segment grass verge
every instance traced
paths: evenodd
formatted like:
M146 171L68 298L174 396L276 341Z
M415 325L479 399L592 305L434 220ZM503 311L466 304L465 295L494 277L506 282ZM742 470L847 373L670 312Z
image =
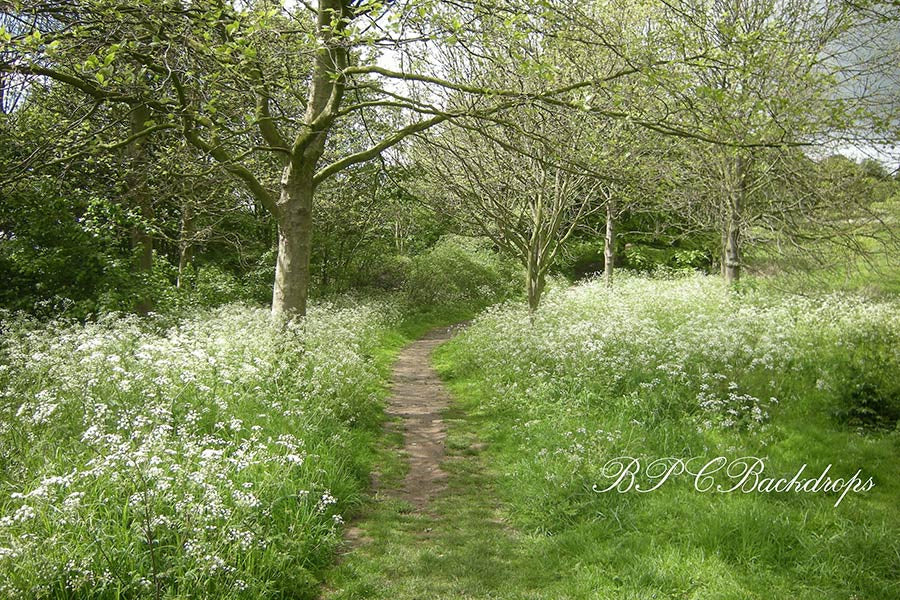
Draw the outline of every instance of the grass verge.
M503 520L517 533L505 554L527 557L538 584L490 590L490 597L730 599L767 598L890 599L900 595L900 523L897 513L900 437L892 419L877 426L847 417L846 404L864 396L883 409L898 399L883 365L897 363L895 306L841 296L809 302L783 296L729 295L711 280L694 278L682 281L624 280L612 293L593 283L551 297L532 327L522 308L512 305L491 310L437 353L437 366L450 383L476 434L487 443L485 462L490 465ZM597 493L613 480L601 467L619 456L638 457L644 465L658 457L762 457L766 476L789 479L806 463L805 477L815 478L830 464L831 478L871 477L875 487L864 493L850 492L837 507L838 493L702 493L688 476L674 477L653 492ZM638 479L647 489L655 482L644 477Z

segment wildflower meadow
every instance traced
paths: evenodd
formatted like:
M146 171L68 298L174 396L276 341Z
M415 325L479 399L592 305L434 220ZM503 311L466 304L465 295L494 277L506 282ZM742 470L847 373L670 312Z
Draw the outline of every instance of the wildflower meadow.
M489 445L490 468L496 473L510 523L533 534L552 571L567 570L570 584L560 586L559 597L722 598L778 597L811 598L893 598L898 592L900 521L896 514L900 394L900 307L895 300L846 294L788 295L770 289L731 291L715 277L692 275L674 278L623 277L610 289L598 280L553 291L532 321L520 304L498 305L482 313L466 331L441 350L437 360ZM694 468L719 455L730 461L752 456L765 460L767 477L790 479L804 463L806 477L816 477L830 464L830 476L845 482L857 471L872 479L870 491L839 493L762 492L747 485L733 493L699 492L690 476L659 477L675 458L693 459ZM658 459L656 480L639 480L646 494L614 479L623 456L647 465Z
M900 0L0 0L0 600L899 600L900 579Z
M113 313L87 325L58 321L44 324L14 318L3 321L0 418L0 596L7 598L162 598L213 597L220 598L303 597L315 591L314 572L330 559L330 551L340 536L343 512L356 503L367 480L373 425L378 423L382 376L372 354L385 330L398 319L396 309L388 302L347 307L319 305L302 322L273 322L266 310L233 305L197 312L171 326Z

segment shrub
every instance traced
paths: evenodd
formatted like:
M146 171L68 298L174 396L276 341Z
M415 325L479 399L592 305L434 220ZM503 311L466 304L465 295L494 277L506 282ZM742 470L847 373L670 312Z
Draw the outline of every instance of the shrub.
M379 260L372 263L362 277L353 282L359 288L370 287L380 290L388 290L395 291L403 288L407 281L412 259L404 255L386 255L381 256Z
M694 271L708 269L710 262L710 253L704 250L691 248L683 248L676 246L661 248L640 244L626 244L624 255L626 266L634 270L651 272L660 269L669 269L679 271Z
M604 269L603 239L590 241L582 240L569 241L563 248L564 252L558 258L558 270L571 280L579 280L601 274Z
M455 236L444 236L433 248L412 259L405 285L405 293L414 306L454 305L483 306L520 293L524 287L524 275L516 264L493 251L485 240Z
M856 426L894 429L900 421L900 332L865 322L856 330L851 331L839 341L838 351L831 359L834 366L833 389L837 403L836 415L842 421Z

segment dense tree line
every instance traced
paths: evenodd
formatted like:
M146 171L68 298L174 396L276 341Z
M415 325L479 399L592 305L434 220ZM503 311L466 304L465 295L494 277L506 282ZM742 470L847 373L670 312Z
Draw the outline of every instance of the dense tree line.
M485 236L524 265L531 308L536 309L548 272L605 270L609 283L616 263L638 268L657 263L720 269L728 282L738 281L749 250L772 261L830 260L847 249L869 256L892 248L898 178L880 165L825 157L850 143L872 148L897 142L898 8L890 2L728 0L643 2L476 0L449 3L327 0L290 4L263 0L235 4L218 1L26 0L0 4L0 104L0 161L3 306L32 309L37 301L56 311L61 297L76 302L83 313L110 307L149 311L203 298L213 302L233 297L271 299L273 313L304 314L308 294L365 286L396 287L404 277L404 256L423 251L448 232Z

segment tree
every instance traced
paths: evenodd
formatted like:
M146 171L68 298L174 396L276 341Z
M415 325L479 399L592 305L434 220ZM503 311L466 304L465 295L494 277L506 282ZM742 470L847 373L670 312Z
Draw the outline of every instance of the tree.
M390 151L409 137L451 120L479 118L491 123L514 107L530 104L618 119L663 134L745 148L795 143L791 108L798 89L822 90L824 78L813 67L822 63L809 48L827 38L805 35L832 22L795 0L787 3L732 1L738 5L763 6L763 29L733 25L728 0L718 0L710 16L702 2L647 3L618 0L613 3L504 0L418 3L338 0L289 3L261 0L233 4L216 0L141 2L118 0L25 0L4 11L9 26L1 31L0 73L18 85L57 85L78 93L86 106L121 105L119 127L76 130L50 150L60 162L76 154L144 148L144 137L167 146L176 135L241 182L257 206L269 214L279 229L272 309L275 314L303 314L307 306L317 190L347 170ZM743 83L722 89L701 85L700 73L755 74L778 65L776 83L756 89ZM126 127L127 117L145 109L147 120ZM784 25L788 17L814 15L793 29ZM742 123L749 114L749 126L742 135L722 123ZM613 84L626 79L640 84L625 93ZM384 113L393 113L387 127L370 127ZM349 145L341 128L367 143ZM836 1L841 15L860 10ZM786 42L797 31L804 35L799 45ZM31 175L38 168L32 160L23 174ZM844 21L830 31L842 33ZM584 60L600 53L604 60Z
M450 208L466 222L520 261L525 268L528 305L532 314L537 310L546 284L546 277L562 247L587 215L597 207L598 182L590 175L567 164L566 157L576 153L580 138L567 124L566 117L532 109L518 109L515 115L505 115L504 121L521 123L521 127L516 129L505 126L471 128L455 127L428 138L428 144L422 148L422 165L431 180L427 188L419 193L446 209Z
M882 70L890 59L900 56L896 42L877 58L860 50L875 45L858 37L862 31L872 32L873 22L883 20L884 14L871 11L884 3L831 1L811 3L799 0L776 2L769 0L680 0L667 2L668 26L680 32L685 44L706 49L704 56L680 72L671 70L661 74L661 80L682 117L683 127L704 132L719 143L694 147L700 168L693 171L711 176L708 189L717 188L711 205L721 233L723 277L731 284L739 280L743 263L742 241L748 230L747 211L753 212L753 193L764 185L772 164L758 161L778 158L769 148L788 148L819 143L827 137L859 132L864 122L873 136L880 137L885 127L871 128L883 106L871 105L874 95L852 83ZM762 203L771 206L772 196Z
M131 131L127 138L105 144L106 149L132 146L142 138L168 130L178 130L187 142L216 160L225 171L242 181L257 202L271 214L278 226L278 254L272 305L273 313L305 313L309 285L314 196L320 184L354 165L374 158L410 135L460 115L488 114L521 101L519 92L487 88L433 76L390 70L376 64L378 44L407 45L405 29L411 21L426 27L430 9L397 8L374 1L322 0L315 6L301 2L291 9L267 0L247 3L238 8L215 0L205 0L187 5L170 1L157 4L99 0L78 2L27 0L11 14L22 26L20 34L2 33L12 51L0 70L18 77L54 80L78 91L95 104L117 103L149 111L143 129ZM364 149L347 154L329 144L330 134L341 120L387 107L403 111L404 120ZM456 101L431 103L427 92L401 93L392 81L456 91ZM540 92L549 98L569 91L571 85ZM488 99L474 102L461 100L466 94ZM391 20L386 35L380 22L384 18ZM84 146L97 145L93 135L88 135Z

